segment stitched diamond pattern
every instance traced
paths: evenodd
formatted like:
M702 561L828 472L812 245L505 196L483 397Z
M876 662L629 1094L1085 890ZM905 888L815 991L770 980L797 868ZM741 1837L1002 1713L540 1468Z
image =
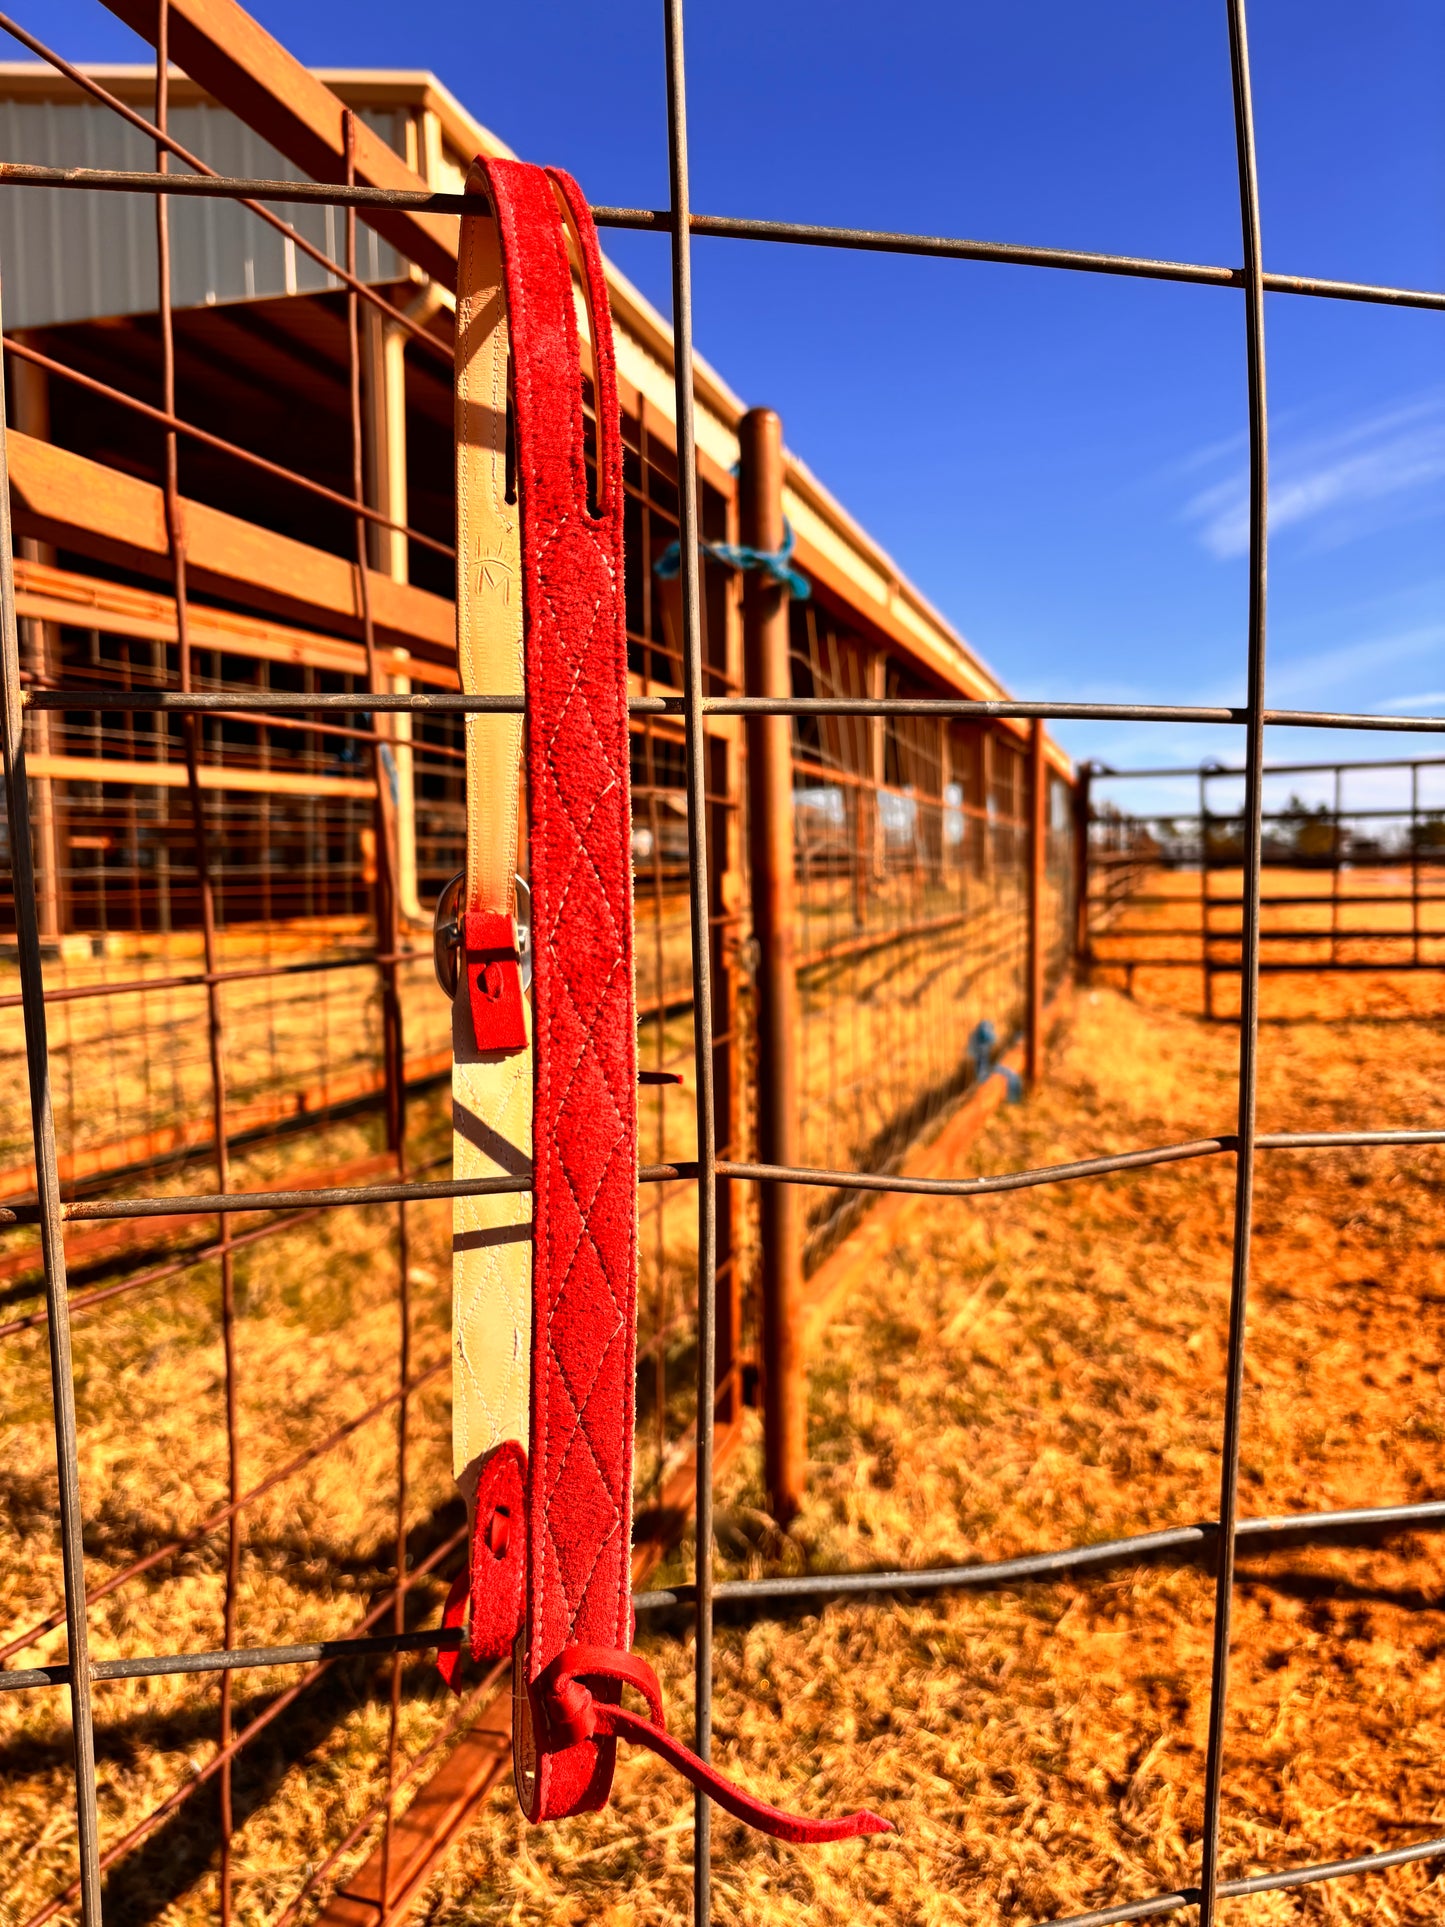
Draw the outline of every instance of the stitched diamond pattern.
M600 732L618 711L616 680L599 676L615 632L610 573L593 532L573 521L546 547L541 584L550 634L544 648L563 693L543 750L534 783L548 786L547 861L558 894L549 1032L555 1104L555 1177L546 1202L550 1301L545 1314L554 1369L546 1380L548 1449L543 1466L545 1519L558 1525L554 1556L566 1608L565 1638L580 1638L590 1589L596 1583L599 1605L612 1619L617 1595L616 1565L629 1508L630 1452L618 1454L618 1373L629 1373L636 1281L631 1198L625 1237L599 1237L593 1211L610 1175L635 1184L635 1070L618 1037L631 1041L630 901L616 906L616 851L629 848L627 796ZM616 1089L618 1061L626 1067L627 1087ZM552 594L554 575L567 583L563 595Z
M529 831L535 955L533 989L535 1040L532 1408L529 1457L527 1678L531 1681L568 1642L630 1645L630 1533L636 1273L636 1065L620 455L610 324L595 234L574 184L556 176L573 209L593 300L600 511L589 512L572 276L552 182L539 168L484 161L501 233L512 347L518 486L522 525ZM599 1738L541 1757L531 1817L547 1819L606 1803L614 1743Z

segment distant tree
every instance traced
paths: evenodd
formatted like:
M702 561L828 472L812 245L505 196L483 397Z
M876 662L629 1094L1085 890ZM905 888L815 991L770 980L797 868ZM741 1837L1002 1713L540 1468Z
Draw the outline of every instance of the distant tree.
M1305 864L1316 864L1333 861L1340 846L1339 829L1330 806L1324 803L1311 807L1293 793L1280 816L1273 840L1279 847L1281 857Z
M1203 842L1206 861L1211 866L1231 866L1242 862L1244 849L1243 823L1241 818L1210 817L1205 825Z

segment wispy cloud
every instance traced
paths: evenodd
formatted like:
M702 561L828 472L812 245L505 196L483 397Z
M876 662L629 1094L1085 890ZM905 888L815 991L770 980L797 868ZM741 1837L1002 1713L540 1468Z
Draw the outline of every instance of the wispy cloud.
M1382 701L1373 705L1375 713L1386 715L1391 714L1428 713L1438 711L1439 706L1445 705L1445 690L1432 690Z
M1272 535L1313 522L1324 539L1346 540L1378 520L1382 512L1402 520L1419 513L1418 495L1445 480L1445 392L1432 392L1411 402L1375 412L1335 430L1296 442L1281 433L1272 449L1268 516ZM1219 558L1234 558L1248 551L1248 477L1230 451L1230 472L1196 492L1185 505L1184 518L1193 524L1204 547ZM1201 452L1204 468L1225 459L1227 444Z
M1445 643L1445 625L1428 624L1393 634L1372 635L1359 641L1299 655L1287 654L1271 663L1267 678L1268 700L1278 702L1296 697L1317 700L1327 691L1366 690L1372 681L1376 689L1384 672L1425 657L1436 657Z

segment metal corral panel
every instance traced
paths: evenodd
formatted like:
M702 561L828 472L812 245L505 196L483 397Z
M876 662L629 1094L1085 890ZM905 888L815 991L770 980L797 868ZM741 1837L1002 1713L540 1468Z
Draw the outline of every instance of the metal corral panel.
M148 196L10 187L0 190L0 259L6 327L17 328L152 311L156 304L156 253L153 199ZM175 304L183 307L325 289L340 285L292 243L243 207L221 200L170 199ZM100 104L0 99L0 156L42 165L136 170L154 167L155 145ZM172 136L222 174L262 179L304 179L301 171L230 113L216 105L186 104L172 108ZM288 204L276 210L307 238L339 260L345 242L341 211ZM363 224L358 227L359 268L372 281L403 278L408 266L397 252ZM405 153L404 111L362 109L361 116L388 144Z

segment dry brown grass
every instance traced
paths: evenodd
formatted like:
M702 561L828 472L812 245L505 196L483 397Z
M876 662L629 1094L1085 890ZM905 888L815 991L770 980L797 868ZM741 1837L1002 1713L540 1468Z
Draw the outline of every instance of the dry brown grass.
M217 1267L211 1264L113 1302L75 1325L74 1340L88 1580L92 1586L187 1528L227 1498ZM395 1211L334 1213L237 1255L241 1479L248 1486L391 1391L397 1382ZM239 1594L238 1644L339 1636L351 1631L390 1576L395 1456L394 1407L247 1510ZM385 1679L358 1667L324 1680L244 1758L237 1789L245 1918L267 1918L296 1884L297 1871L374 1798L385 1747ZM9 1693L0 1702L0 1919L19 1922L74 1874L73 1815L63 1694ZM61 1594L54 1463L44 1329L7 1340L0 1616L7 1639L53 1610ZM97 1741L103 1845L194 1775L212 1754L218 1718L216 1680L144 1680L98 1688ZM220 1643L226 1536L220 1531L92 1609L92 1650L96 1657L205 1648ZM108 1920L198 1920L214 1917L215 1791L203 1789L110 1879ZM449 1474L449 1385L445 1371L412 1401L412 1555L419 1558L461 1521ZM413 1208L414 1371L448 1356L449 1212ZM236 1676L237 1728L300 1672ZM374 1126L336 1126L314 1148L337 1162L373 1147ZM442 1713L425 1691L407 1699L403 1740L416 1745ZM241 1161L238 1184L272 1183L286 1170L284 1146ZM63 1634L51 1633L7 1662L22 1667L64 1654ZM438 1593L428 1586L416 1601L419 1618L436 1611Z
M1195 1871L1211 1613L1211 1582L1195 1570L1140 1569L1073 1586L827 1611L718 1633L718 1757L765 1795L825 1811L863 1800L898 1820L898 1839L794 1851L722 1823L717 1838L717 1917L740 1920L1020 1922L1174 1886ZM1228 1159L916 1211L871 1286L843 1307L811 1380L811 1494L788 1535L766 1518L754 1449L728 1472L719 1528L727 1571L746 1572L994 1557L1208 1517L1215 1511L1229 1244ZM1439 1303L1445 1259L1438 1150L1272 1155L1261 1160L1245 1443L1244 1510L1262 1513L1431 1497L1442 1488ZM1334 1857L1445 1831L1444 1559L1427 1540L1243 1562L1224 1828L1227 1871ZM92 1580L223 1497L214 1272L203 1272L76 1327ZM251 1477L370 1402L395 1374L394 1260L375 1223L352 1213L261 1247L243 1264L242 1335ZM434 1883L417 1917L432 1924L686 1920L690 1803L655 1761L625 1755L609 1813L529 1832L499 1792ZM1231 1128L1236 1033L1101 990L1081 997L1046 1089L990 1126L973 1168L1000 1169ZM374 1798L385 1744L384 1671L356 1668L322 1681L250 1756L239 1787L238 1920L273 1921L304 1874ZM245 1642L347 1631L384 1583L390 1555L391 1421L378 1420L329 1466L282 1488L249 1519L240 1636ZM1267 1129L1441 1121L1445 1039L1410 1012L1326 1023L1305 1008L1264 1032L1260 1122ZM39 1692L0 1699L0 1918L20 1922L73 1868L62 1696ZM111 1839L207 1759L215 1730L215 1682L106 1685L97 1707L104 1838ZM44 1350L34 1334L8 1375L3 1619L14 1627L50 1608L59 1592ZM214 1644L222 1596L219 1540L96 1609L99 1654ZM215 1917L214 1804L204 1792L111 1887L110 1921L176 1924ZM1427 1868L1230 1905L1228 1921L1438 1921L1445 1906ZM414 1551L427 1549L451 1522L444 1378L417 1417ZM446 1217L416 1213L417 1359L445 1353ZM690 1647L652 1634L642 1644L663 1674L677 1726L688 1726ZM447 1709L422 1664L410 1671L402 1744L419 1746ZM237 1723L280 1682L240 1676ZM357 1125L335 1132L336 1158L365 1148Z
M723 1824L717 1846L717 1917L742 1921L1023 1921L1167 1889L1196 1876L1212 1596L1203 1572L1143 1569L1088 1583L892 1607L843 1608L719 1634L719 1757L768 1796L826 1810L866 1801L898 1821L899 1839L794 1851ZM1219 1410L1229 1258L1230 1166L1223 1160L919 1212L876 1283L843 1309L812 1383L813 1489L786 1540L766 1522L753 1461L730 1478L722 1534L734 1570L994 1557L1211 1516L1217 1505ZM1443 1241L1437 1151L1274 1156L1262 1161L1245 1444L1245 1511L1256 1513L1411 1499L1441 1490L1440 1335L1432 1317ZM1282 1554L1241 1565L1224 1835L1227 1872L1329 1858L1443 1831L1445 1559L1424 1539L1385 1549ZM443 1872L421 1917L439 1927L486 1921L674 1921L688 1917L686 1804L669 1775L632 1757L608 1815L529 1833L501 1798ZM991 1127L975 1164L997 1169L1230 1127L1236 1034L1100 992L1083 999L1047 1090ZM1442 1039L1425 1023L1327 1025L1308 1020L1266 1035L1261 1104L1265 1127L1441 1119ZM1230 1904L1229 1921L1438 1921L1445 1907L1428 1868ZM648 1640L685 1724L688 1651Z

